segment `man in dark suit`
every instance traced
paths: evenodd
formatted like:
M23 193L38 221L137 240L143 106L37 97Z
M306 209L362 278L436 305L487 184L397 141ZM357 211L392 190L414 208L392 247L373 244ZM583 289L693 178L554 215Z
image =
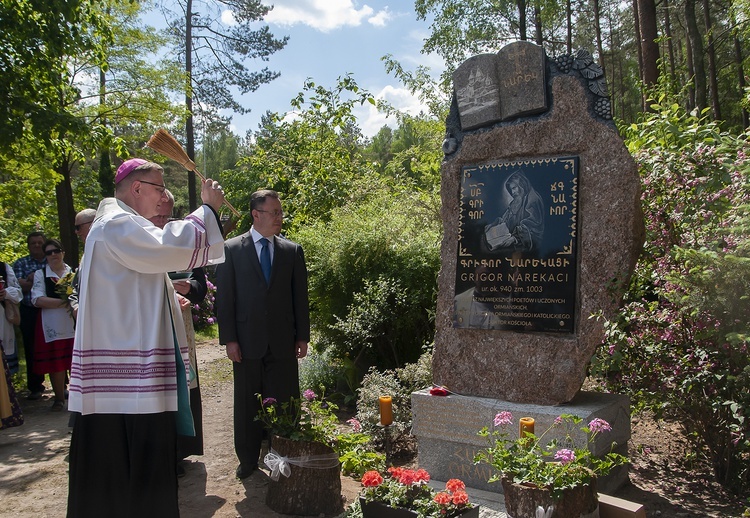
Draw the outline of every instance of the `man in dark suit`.
M225 261L217 269L217 291L216 302L220 344L226 344L227 355L233 362L234 386L234 425L235 449L240 463L235 473L242 480L257 469L263 433L262 423L254 420L261 407L257 394L276 399L280 404L300 396L299 389L298 358L306 357L310 333L307 275L303 251L300 245L279 236L283 220L283 214L278 194L270 189L252 193L250 206L253 224L249 232L225 242Z

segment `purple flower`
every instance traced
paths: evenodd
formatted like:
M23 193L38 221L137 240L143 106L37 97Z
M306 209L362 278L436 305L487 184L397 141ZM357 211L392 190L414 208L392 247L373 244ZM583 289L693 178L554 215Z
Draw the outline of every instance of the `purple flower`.
M207 320L207 321L209 324L213 324L215 323L215 319L213 317L209 317Z
M588 427L592 432L596 433L603 432L607 432L611 431L611 427L609 423L604 420L599 418L595 418L589 423Z
M356 419L356 418L352 418L346 421L346 422L352 426L354 432L356 433L361 432L362 428L361 422Z
M308 401L311 401L316 398L316 395L313 390L309 389L306 389L302 394L304 398Z
M262 400L262 406L264 406L273 405L277 403L277 401L276 399L272 397L269 397Z
M496 427L501 426L512 424L512 413L508 411L504 411L497 414L494 419L494 424Z
M554 421L554 425L556 426L561 424L563 421L563 417L561 416L557 416Z
M554 458L564 465L576 460L575 453L574 451L567 449L560 449L555 453Z

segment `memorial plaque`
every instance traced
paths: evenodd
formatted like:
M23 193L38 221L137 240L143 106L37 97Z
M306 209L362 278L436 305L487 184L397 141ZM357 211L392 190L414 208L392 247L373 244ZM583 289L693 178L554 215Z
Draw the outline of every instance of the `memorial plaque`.
M574 333L576 306L578 156L569 156L508 162L494 162L463 167L461 180L459 228L453 323L455 328Z

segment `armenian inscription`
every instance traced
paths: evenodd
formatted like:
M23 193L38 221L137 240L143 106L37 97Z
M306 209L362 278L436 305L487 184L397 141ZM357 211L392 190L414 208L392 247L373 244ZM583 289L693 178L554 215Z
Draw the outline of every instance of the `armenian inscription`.
M521 331L574 332L576 300L578 156L505 162L494 162L463 167L461 182L458 251L456 273L453 327L466 328Z

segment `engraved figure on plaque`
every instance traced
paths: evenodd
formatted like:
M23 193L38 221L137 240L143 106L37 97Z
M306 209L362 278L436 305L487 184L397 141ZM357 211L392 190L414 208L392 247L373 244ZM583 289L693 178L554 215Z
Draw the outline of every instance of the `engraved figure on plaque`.
M484 237L485 243L491 252L505 252L510 250L527 251L533 251L542 242L544 235L544 224L545 208L542 199L522 172L518 170L511 174L504 186L504 191L510 198L507 208L503 214L485 227Z

